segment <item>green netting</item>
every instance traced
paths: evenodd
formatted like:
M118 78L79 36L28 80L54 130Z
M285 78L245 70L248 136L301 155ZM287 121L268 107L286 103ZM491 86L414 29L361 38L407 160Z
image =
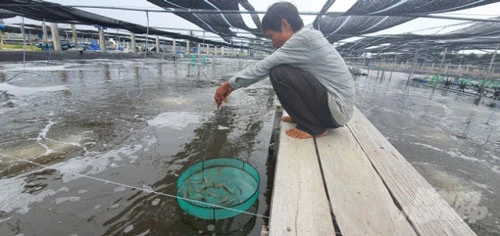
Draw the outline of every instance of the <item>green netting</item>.
M177 184L177 193L179 206L187 213L196 217L204 219L222 219L235 216L248 209L257 200L259 193L260 178L256 169L246 162L237 159L225 158L218 158L199 162L191 166L180 175Z

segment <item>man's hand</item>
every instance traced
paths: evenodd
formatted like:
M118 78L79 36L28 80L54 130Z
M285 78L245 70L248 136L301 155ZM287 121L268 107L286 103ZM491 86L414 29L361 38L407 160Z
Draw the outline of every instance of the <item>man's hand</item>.
M230 82L226 82L216 89L216 90L214 98L218 108L220 107L223 101L226 102L227 102L228 99L227 98L234 89L233 89L229 83Z

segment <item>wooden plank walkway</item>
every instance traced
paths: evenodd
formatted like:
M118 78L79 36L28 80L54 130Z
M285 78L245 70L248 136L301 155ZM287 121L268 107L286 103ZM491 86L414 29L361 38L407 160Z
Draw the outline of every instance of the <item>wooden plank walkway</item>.
M289 235L335 235L338 230L343 236L377 235L476 235L460 217L432 187L383 136L368 120L361 112L356 109L354 116L346 127L330 130L328 135L314 140L299 140L290 138L283 133L295 125L281 122L281 126L273 193L271 203L271 216L268 234L272 236ZM338 228L333 227L336 221Z

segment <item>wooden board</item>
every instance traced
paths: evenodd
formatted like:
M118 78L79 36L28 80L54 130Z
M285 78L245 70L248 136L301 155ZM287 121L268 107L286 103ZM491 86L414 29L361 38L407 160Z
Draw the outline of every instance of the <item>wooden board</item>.
M368 120L359 110L355 109L354 118L349 122L348 127L363 149L365 153L398 204L419 235L455 235L476 235L470 228L439 194L388 141Z
M343 236L374 235L379 235L416 236L417 234L400 210L396 206L384 184L372 166L361 148L349 130L346 127L330 130L327 136L316 139L322 168L325 176L325 180L333 209L338 225Z
M281 121L280 141L276 165L273 193L271 205L271 216L269 228L269 235L273 236L290 235L335 235L335 232L329 206L320 171L314 143L313 139L303 140L288 137L284 132L289 129L295 126Z

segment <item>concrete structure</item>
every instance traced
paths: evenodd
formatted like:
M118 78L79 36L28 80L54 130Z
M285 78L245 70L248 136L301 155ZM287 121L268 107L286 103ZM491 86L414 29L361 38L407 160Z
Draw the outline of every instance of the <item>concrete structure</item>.
M78 40L77 36L76 27L74 24L71 24L72 31L72 35L73 43L76 45L78 45Z
M52 42L54 47L54 51L60 51L62 50L59 35L58 30L57 23L51 23L51 30Z
M101 50L101 51L105 52L107 51L105 38L104 35L104 31L103 27L99 27L99 43Z
M42 34L43 34L42 38L43 42L47 42L48 41L47 32L46 25L44 21L42 24Z
M176 52L176 39L173 39L172 44L172 52L175 56Z
M136 45L135 34L133 33L131 33L131 36L130 49L131 50L134 52L136 51Z
M160 51L159 34L158 36L157 34L156 39L156 43L155 48L156 46L156 52L159 53Z

